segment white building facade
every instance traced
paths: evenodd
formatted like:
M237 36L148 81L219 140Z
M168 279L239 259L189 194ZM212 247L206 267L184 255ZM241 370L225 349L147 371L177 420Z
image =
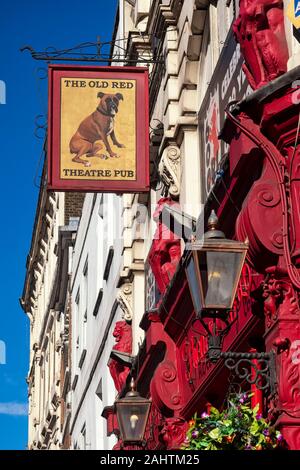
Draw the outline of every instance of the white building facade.
M112 447L115 439L106 437L105 419L101 416L104 407L115 395L114 385L108 369L107 364L114 340L112 333L116 319L121 317L119 309L115 302L117 291L116 286L118 282L116 260L120 259L121 253L121 244L116 235L113 219L114 209L120 200L115 195L87 194L84 203L82 217L78 232L74 249L71 288L73 319L72 326L72 376L71 380L72 396L72 407L71 426L72 444L74 449L104 449ZM105 208L104 199L108 200Z
M20 303L30 322L30 359L29 372L27 377L29 406L28 435L28 449L58 450L62 448L69 448L68 416L70 409L69 376L70 367L69 354L70 350L69 335L69 327L71 319L69 284L72 250L82 205L83 195L78 194L47 192L45 186L45 169L44 167L36 213L31 245L26 264L26 274L23 292Z

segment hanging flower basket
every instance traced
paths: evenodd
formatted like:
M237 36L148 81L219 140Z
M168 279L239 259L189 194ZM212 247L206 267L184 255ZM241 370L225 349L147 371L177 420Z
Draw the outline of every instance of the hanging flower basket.
M250 403L250 395L244 393L230 397L227 401L227 408L220 411L211 406L209 414L203 412L200 418L196 415L189 423L189 428L182 449L188 450L269 450L283 447L283 437L280 432L274 429L262 415L258 413L259 405L252 409Z

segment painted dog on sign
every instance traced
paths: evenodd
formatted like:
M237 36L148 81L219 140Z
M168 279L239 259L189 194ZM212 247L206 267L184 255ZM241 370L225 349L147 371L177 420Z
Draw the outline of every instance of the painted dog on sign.
M71 161L80 163L87 167L92 165L89 161L82 159L82 156L90 157L99 156L106 159L108 155L98 153L103 147L102 140L110 157L119 157L111 148L108 138L110 135L113 144L119 148L125 148L123 144L119 143L115 135L114 128L114 118L117 113L120 100L123 100L123 96L121 93L111 94L106 94L100 91L97 96L100 100L95 111L81 122L76 132L71 139L69 144L71 154L75 154Z

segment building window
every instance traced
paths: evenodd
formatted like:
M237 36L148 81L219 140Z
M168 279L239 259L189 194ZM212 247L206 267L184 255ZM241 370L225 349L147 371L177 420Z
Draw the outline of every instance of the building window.
M82 337L83 343L83 349L86 349L87 345L87 322L88 316L87 309L84 314L83 321L83 339Z
M103 288L100 288L98 294L97 298L93 312L93 316L96 317L98 314L99 309L102 301L103 295Z
M83 303L82 308L83 306L83 311L86 311L88 308L88 258L87 256L83 271Z
M239 0L232 0L233 4L233 8L234 18L236 18L238 16L239 12Z
M105 267L103 277L104 280L107 281L109 276L110 270L111 267L114 254L114 247L110 245L108 253Z
M81 369L85 359L87 351L87 310L86 310L83 316L82 322L81 325L81 342L82 348L81 346L80 356L78 364L79 368Z
M103 405L103 378L101 378L95 391L95 416L96 444L97 448L107 448L106 436L107 426L106 420L102 417ZM105 384L105 378L104 381Z
M80 289L79 287L75 298L75 311L76 331L76 363L78 363L80 357L81 351L80 352L81 347L80 340Z
M101 219L103 219L104 215L104 211L103 194L99 195L99 201L98 210L98 214Z
M148 261L146 261L145 268L145 301L146 311L149 311L155 308L160 298L160 293L153 273Z
M86 356L87 350L87 331L88 309L88 258L87 256L82 273L82 279L80 289L80 295L79 290L75 300L76 305L76 309L77 327L77 340L76 345L77 349L76 362L80 370L82 367Z
M230 4L227 2L222 2L218 3L217 9L217 13L218 31L217 29L218 37L219 47L220 53L225 43L227 35L231 27L231 23L234 18L233 13L233 7L234 1L231 1Z
M103 393L102 378L101 378L98 385L96 390L96 394L101 401L102 403L103 399Z
M231 20L233 17L233 19L237 18L239 11L239 0L226 0L226 6L229 10L230 12Z
M86 425L85 422L83 426L80 435L81 433L81 442L80 449L82 450L86 450L87 448L86 431Z

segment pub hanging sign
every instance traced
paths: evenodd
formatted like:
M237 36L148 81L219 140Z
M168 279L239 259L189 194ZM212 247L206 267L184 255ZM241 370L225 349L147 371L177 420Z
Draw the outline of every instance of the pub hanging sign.
M149 147L148 70L140 67L93 67L49 65L49 117L48 140L48 189L57 191L110 192L114 193L145 192L149 190Z

